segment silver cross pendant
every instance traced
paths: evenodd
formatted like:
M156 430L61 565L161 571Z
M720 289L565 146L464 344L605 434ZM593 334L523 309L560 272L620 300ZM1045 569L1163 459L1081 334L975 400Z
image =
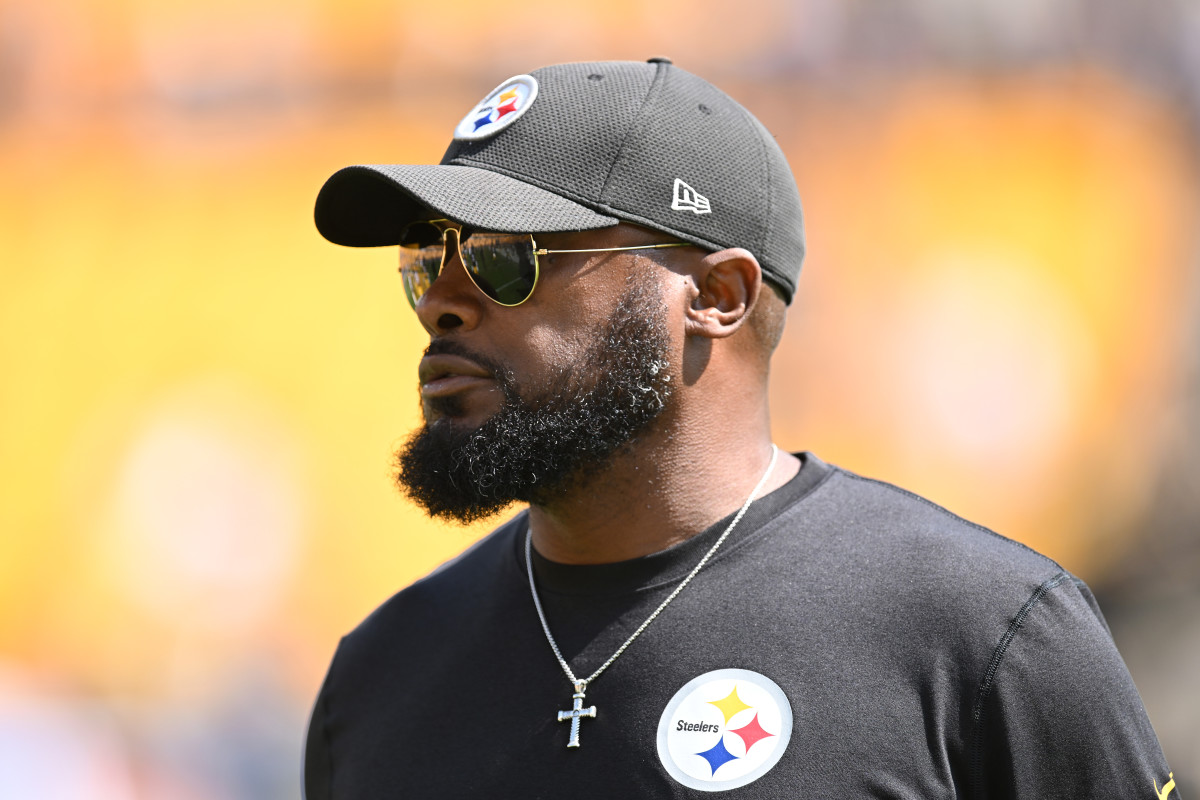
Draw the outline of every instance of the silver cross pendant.
M571 721L570 738L567 747L571 748L580 747L579 734L581 717L588 717L595 718L597 713L594 705L584 709L582 705L585 694L586 682L575 683L576 690L573 696L573 709L558 712L558 722Z

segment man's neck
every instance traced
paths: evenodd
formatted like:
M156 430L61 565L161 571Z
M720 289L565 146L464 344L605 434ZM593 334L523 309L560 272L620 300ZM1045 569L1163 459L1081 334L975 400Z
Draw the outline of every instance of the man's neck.
M747 437L743 433L735 447L724 447L708 438L702 442L689 443L679 433L646 442L616 457L605 470L550 503L530 506L530 524L535 548L544 558L563 563L588 564L617 562L657 552L688 539L741 507L768 467L772 456L769 436ZM761 497L786 483L797 474L801 463L793 456L782 452L757 496Z

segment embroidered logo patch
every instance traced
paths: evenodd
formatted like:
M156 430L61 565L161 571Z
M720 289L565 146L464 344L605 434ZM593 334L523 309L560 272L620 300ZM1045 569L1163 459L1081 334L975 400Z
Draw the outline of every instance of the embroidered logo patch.
M454 140L480 140L494 135L510 125L522 116L536 99L538 92L538 82L530 75L518 75L504 82L490 93L465 116L455 129Z
M722 669L698 676L680 689L667 704L660 719L657 736L658 755L666 771L682 785L702 791L723 791L747 785L771 770L781 758L790 740L793 715L789 701L778 685L759 673L740 669Z
M702 195L681 179L676 178L673 187L673 197L671 206L672 210L681 211L692 211L695 215L711 213L711 206L708 198Z

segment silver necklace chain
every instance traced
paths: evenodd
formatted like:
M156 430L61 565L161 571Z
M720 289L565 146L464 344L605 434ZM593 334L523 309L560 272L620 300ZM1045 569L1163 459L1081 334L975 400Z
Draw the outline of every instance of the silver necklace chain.
M562 654L551 632L535 585L531 555L531 531L527 530L525 546L525 558L531 593L545 636L560 666L581 698L588 685L607 669L680 593L702 569L738 524L767 481L775 466L780 450L772 444L772 455L768 467L735 516L717 540L691 571L669 595L608 659L589 676L583 679L577 678Z

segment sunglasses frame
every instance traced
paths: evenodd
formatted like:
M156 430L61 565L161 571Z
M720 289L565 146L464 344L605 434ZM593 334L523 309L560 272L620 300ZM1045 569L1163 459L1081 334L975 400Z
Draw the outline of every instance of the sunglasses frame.
M448 259L448 233L454 232L454 247L468 277L478 290L491 301L501 306L510 308L523 304L532 296L540 279L540 267L539 256L562 253L590 253L658 249L695 246L685 242L675 242L644 245L601 248L569 249L553 249L539 248L532 233L524 234L510 234L517 236L528 236L534 263L534 277L528 292L523 298L515 303L505 303L493 297L481 287L463 258L462 249L462 228L452 220L445 219L415 221L405 226L401 233L401 241L409 229L418 224L427 224L440 232L441 236L442 253L436 274L432 276L430 283L434 282L445 267ZM410 292L406 290L406 296L415 310L420 297L414 302ZM401 275L405 273L406 268L403 264L400 268ZM477 233L491 233L483 230Z

